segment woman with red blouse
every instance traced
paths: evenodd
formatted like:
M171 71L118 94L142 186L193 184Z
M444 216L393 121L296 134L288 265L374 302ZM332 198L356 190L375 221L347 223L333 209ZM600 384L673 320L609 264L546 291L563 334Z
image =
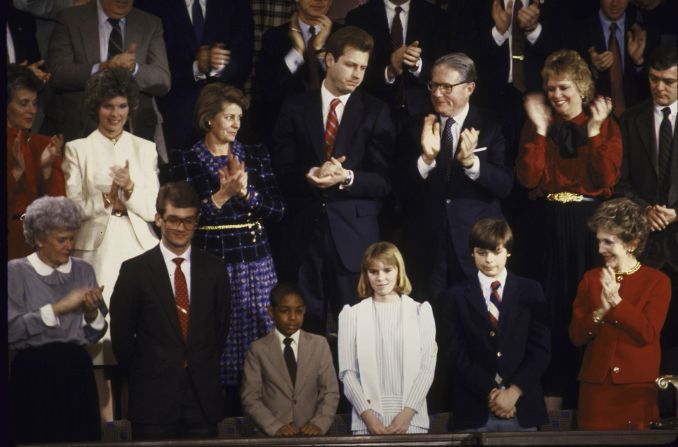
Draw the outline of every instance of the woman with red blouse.
M7 136L6 149L7 171L7 209L8 229L7 248L8 260L26 256L34 251L25 241L23 234L23 215L28 205L42 195L65 196L65 182L61 167L61 151L63 144L63 136L59 135L52 137L30 133L37 110L37 102L38 92L43 88L43 82L27 67L10 63L7 67Z
M601 200L609 197L619 177L622 153L621 135L617 124L610 116L612 106L610 98L594 97L594 86L590 70L576 51L559 50L548 57L541 73L548 101L540 94L529 94L525 100L525 107L529 120L523 129L516 167L517 180L529 191L529 197L534 200L532 207L534 228L531 253L532 275L542 282L549 304L552 323L552 352L556 353L544 377L545 396L563 397L562 406L572 408L576 405L577 387L576 378L579 362L579 353L569 342L567 332L577 283L584 273L598 262L595 240L587 228L587 220ZM550 408L561 407L561 399L551 400L547 399Z
M647 429L659 416L655 380L659 373L660 355L660 333L666 317L671 293L669 278L660 271L640 264L637 259L645 244L649 229L645 211L630 199L622 198L605 202L596 210L589 223L598 240L599 251L606 266L587 271L581 280L573 306L572 321L568 332L574 345L586 347L579 378L578 428L584 430L626 429Z

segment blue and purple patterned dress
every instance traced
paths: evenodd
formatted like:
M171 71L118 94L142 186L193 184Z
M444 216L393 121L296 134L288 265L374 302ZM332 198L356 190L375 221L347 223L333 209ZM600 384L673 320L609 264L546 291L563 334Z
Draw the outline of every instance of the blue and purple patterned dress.
M263 145L243 145L236 141L232 145L232 153L238 159L244 162L248 176L248 199L236 197L230 199L220 208L216 207L210 197L219 190L218 170L228 163L228 156L213 156L202 140L189 149L179 153L172 169L173 181L187 181L193 185L200 197L200 221L192 244L224 259L231 285L231 312L228 335L221 359L221 378L224 385L239 386L246 352L250 343L268 333L272 328L272 323L266 309L269 304L269 293L277 281L263 220L280 220L284 211L284 205L271 167L269 154Z

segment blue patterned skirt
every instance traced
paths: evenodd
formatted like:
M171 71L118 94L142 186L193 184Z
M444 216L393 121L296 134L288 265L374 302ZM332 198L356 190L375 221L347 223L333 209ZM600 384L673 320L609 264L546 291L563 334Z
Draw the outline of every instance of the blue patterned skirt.
M231 289L231 307L229 331L221 358L221 378L222 384L230 386L239 386L246 353L250 343L262 337L272 330L273 324L267 312L270 291L277 281L272 256L266 256L256 261L235 263L226 263Z

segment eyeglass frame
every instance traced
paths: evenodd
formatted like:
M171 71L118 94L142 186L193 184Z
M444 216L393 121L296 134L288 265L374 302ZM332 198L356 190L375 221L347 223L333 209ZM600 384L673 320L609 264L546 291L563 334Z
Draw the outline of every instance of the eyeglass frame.
M189 231L195 230L199 224L199 215L195 215L197 216L182 219L176 216L160 217L165 223L168 229L173 230L178 230L182 224L186 230ZM174 223L167 218L171 218L173 220L177 219Z
M427 82L427 88L432 94L436 90L441 89L442 94L449 94L456 86L461 85L466 83L475 82L471 80L465 80L460 82L452 84L442 83L435 83L432 81Z

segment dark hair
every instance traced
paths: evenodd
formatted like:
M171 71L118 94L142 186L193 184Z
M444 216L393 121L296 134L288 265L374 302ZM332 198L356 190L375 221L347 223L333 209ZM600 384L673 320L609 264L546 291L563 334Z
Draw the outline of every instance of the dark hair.
M156 211L163 218L168 203L177 208L194 208L198 209L200 206L200 200L198 195L192 185L184 181L180 181L180 182L168 183L160 187L156 202Z
M224 104L230 103L239 105L244 112L249 106L249 100L242 91L232 86L219 83L212 83L203 88L197 100L194 108L193 123L196 132L203 135L209 132L211 127L210 120L222 110Z
M30 69L25 66L14 64L7 64L7 103L11 102L15 93L19 90L25 89L37 93L43 88L43 83Z
M353 26L345 26L332 34L327 41L325 46L328 53L333 55L335 61L339 59L344 52L346 47L350 47L359 51L371 53L374 46L374 40L370 34L360 28Z
M502 244L510 254L513 249L513 234L511 229L507 222L501 219L488 218L484 218L477 221L472 228L469 237L469 245L471 252L475 248L490 250L495 250Z
M295 285L291 283L285 282L276 284L271 290L270 293L270 304L272 308L275 308L280 305L280 304L285 297L291 295L297 295L304 303L304 299L301 290Z
M667 70L678 65L678 49L675 43L669 43L657 47L651 54L649 61L649 67L655 70L662 71Z
M103 103L115 97L126 97L130 112L134 111L137 108L139 100L139 90L128 69L121 67L112 67L96 73L89 78L85 87L85 109L92 119L98 122L98 110Z
M624 243L629 244L634 242L638 243L633 254L638 257L644 249L649 233L649 226L645 210L639 205L630 199L626 198L617 198L602 203L595 211L588 221L589 228L593 231L604 230L620 238Z

